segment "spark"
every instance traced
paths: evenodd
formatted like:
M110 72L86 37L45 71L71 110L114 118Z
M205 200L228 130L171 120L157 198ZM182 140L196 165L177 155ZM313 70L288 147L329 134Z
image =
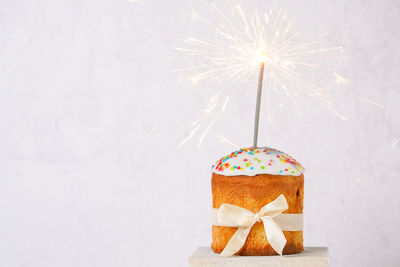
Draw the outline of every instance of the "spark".
M396 147L400 142L400 138L396 139L392 144L392 147Z
M362 96L357 95L343 88L339 87L343 92L354 98L356 98L360 100L376 106L380 108L384 108L384 106L380 104L375 102L372 100ZM335 82L336 82L338 86L340 85L344 85L347 86L351 84L351 82L347 79L335 73L334 72Z
M360 96L348 91L344 91L345 93L354 98L356 98L360 100L376 106L380 108L384 109L384 106L376 102L375 102L372 100L362 96Z
M229 100L229 98L228 96L225 100L223 105L219 113L215 115L213 120L210 122L206 128L206 129L201 136L198 143L197 148L200 148L201 144L202 144L204 139L208 133L210 129L215 122L220 116L224 111Z
M152 127L147 133L145 137L142 140L139 146L140 149L146 145L147 145L147 143L159 126L159 122L156 122Z
M230 144L236 148L237 149L241 148L240 147L225 137L226 136L220 135L220 140L222 143L226 143Z
M207 105L205 109L201 110L201 114L193 123L193 129L188 136L183 139L177 146L179 148L183 146L187 142L192 139L195 139L197 132L201 132L196 145L197 148L200 148L203 142L210 130L214 124L225 110L230 98L229 96L226 97L222 105L219 105L220 93L219 93L207 100ZM220 107L220 109L217 108Z
M147 142L148 140L153 134L158 127L159 123L157 122L156 122L147 134L143 140L143 143Z
M204 5L211 14L214 20L210 20L203 16L199 12L192 10L191 18L204 24L213 32L205 38L197 37L189 37L184 40L184 46L176 48L184 62L192 62L187 66L174 71L186 73L185 79L194 84L204 79L214 79L219 81L244 82L254 78L257 74L260 62L265 63L265 76L268 81L268 85L279 95L289 99L296 107L297 103L296 98L301 94L312 97L340 118L346 120L344 116L334 109L332 102L328 98L327 89L311 82L309 71L322 67L318 64L321 59L338 58L344 58L341 54L335 55L343 51L343 46L323 47L321 38L325 37L326 33L319 35L307 41L300 40L300 34L294 30L294 24L282 10L270 9L264 13L248 13L239 5L233 5L228 1L230 12L225 12L214 3L204 1ZM348 80L339 80L344 84Z
M185 143L191 139L200 127L200 124L196 125L196 126L189 135L178 144L178 148L182 147Z
M339 74L334 73L336 83L338 84L336 85L340 85L342 84L346 85L350 85L350 81L347 79L343 77L338 75Z

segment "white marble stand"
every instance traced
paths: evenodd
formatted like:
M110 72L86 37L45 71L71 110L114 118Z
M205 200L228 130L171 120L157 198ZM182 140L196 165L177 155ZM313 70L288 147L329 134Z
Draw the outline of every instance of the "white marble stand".
M207 267L244 267L242 266L250 267L254 266L271 267L329 267L329 255L327 247L306 247L302 253L289 255L277 256L242 256L222 257L217 254L213 253L209 247L199 247L189 259L189 267L201 267L199 266Z

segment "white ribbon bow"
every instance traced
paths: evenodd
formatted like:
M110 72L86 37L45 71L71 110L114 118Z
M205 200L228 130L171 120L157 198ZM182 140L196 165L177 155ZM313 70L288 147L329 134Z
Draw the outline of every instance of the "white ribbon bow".
M248 235L251 229L256 222L262 221L264 226L266 237L272 248L280 255L282 255L283 248L285 247L287 241L280 226L273 218L288 209L288 204L286 199L282 193L278 198L266 205L256 214L244 208L229 204L222 204L217 212L218 225L223 225L233 227L239 227L220 255L223 256L231 256L241 249L245 243Z

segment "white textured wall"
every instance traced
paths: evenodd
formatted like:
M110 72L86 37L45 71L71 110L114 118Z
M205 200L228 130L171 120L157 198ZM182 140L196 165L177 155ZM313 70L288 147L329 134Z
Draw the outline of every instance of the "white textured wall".
M171 58L175 40L142 33L139 29L151 30L179 37L202 30L187 20L191 5L200 4L193 1L143 1L139 4L122 1L63 1L53 0L21 1L1 0L0 8L0 266L20 266L185 266L188 257L196 247L210 243L210 164L234 147L218 142L218 135L223 134L239 145L251 144L255 81L240 86L208 81L191 88L170 71L178 66ZM267 123L265 116L261 118L260 143L281 149L296 157L306 167L305 204L305 246L330 246L332 266L396 266L400 264L399 227L400 145L393 147L392 143L400 136L399 72L400 62L400 3L396 1L337 1L319 0L295 1L284 0L279 4L296 21L298 32L317 33L324 29L329 31L329 41L343 40L348 58L345 65L337 70L350 79L355 93L371 98L385 106L383 110L353 98L339 97L340 107L349 118L345 123L311 101L302 106L303 115L294 114L292 107L286 106L274 115L274 124ZM175 146L191 131L190 123L206 97L213 95L218 89L231 86L250 89L246 93L236 90L226 112L212 130L199 150L192 141L178 151ZM249 9L261 7L261 1L246 1ZM145 137L153 129L152 136Z

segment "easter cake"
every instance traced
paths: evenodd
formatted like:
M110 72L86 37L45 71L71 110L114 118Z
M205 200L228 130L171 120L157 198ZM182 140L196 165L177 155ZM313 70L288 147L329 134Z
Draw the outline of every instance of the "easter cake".
M303 251L303 221L302 214L303 210L304 168L294 158L283 152L267 147L252 147L241 149L223 157L212 166L212 187L213 209L212 243L211 247L213 251L224 256L239 255L262 255L293 254Z

